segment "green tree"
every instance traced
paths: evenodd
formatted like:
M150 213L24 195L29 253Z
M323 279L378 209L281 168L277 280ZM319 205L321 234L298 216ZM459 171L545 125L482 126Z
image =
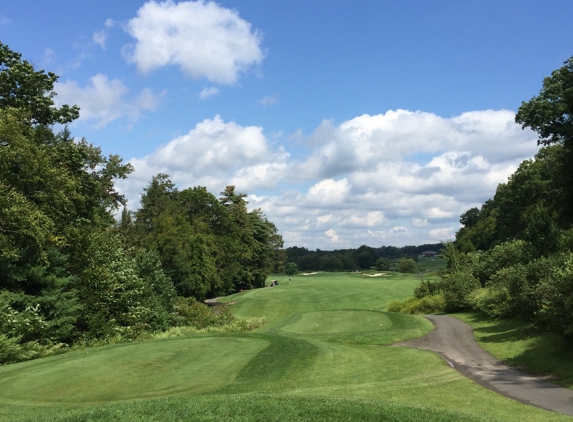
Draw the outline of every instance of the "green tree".
M47 322L42 330L26 333L40 341L72 341L78 328L78 317L86 309L79 295L79 278L86 268L83 252L89 247L91 235L106 230L113 220L112 211L124 203L123 197L115 190L114 179L126 177L131 171L131 166L123 164L119 156L104 157L99 149L83 140L75 141L66 128L56 135L49 126L58 123L67 123L78 117L78 107L64 105L58 108L54 104L53 84L58 78L54 74L36 70L17 53L0 43L0 289L9 299L8 306L18 312L33 308Z
M380 259L376 260L375 265L376 270L381 271L386 271L390 270L392 263L389 259L385 258L378 258Z
M55 106L53 98L57 95L53 90L54 83L58 80L58 76L51 72L46 73L42 70L38 71L27 61L22 59L20 54L11 50L8 46L0 42L0 109L12 108L26 111L26 121L31 124L50 125L57 123L64 124L71 122L79 117L79 108L75 106L63 105L59 108Z
M298 268L295 262L287 262L285 265L285 274L288 275L294 275L298 273Z
M418 267L416 263L413 259L409 258L408 258L399 262L397 269L399 273L417 273L418 271Z
M515 120L525 128L530 128L539 134L538 144L547 145L555 143L560 143L571 149L573 141L573 56L564 62L564 66L552 72L552 76L544 78L543 87L539 94L527 102L523 102L519 108Z

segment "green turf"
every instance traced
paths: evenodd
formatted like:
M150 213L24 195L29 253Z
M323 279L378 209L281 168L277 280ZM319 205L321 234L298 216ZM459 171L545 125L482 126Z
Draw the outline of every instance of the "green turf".
M198 337L163 341L125 344L73 353L35 361L0 367L0 400L13 403L97 403L184 394L198 394L219 388L231 382L242 367L254 356L268 345L266 341L253 338L202 338ZM212 368L213 362L218 362L216 372Z
M427 351L387 346L392 342L423 335L433 328L423 317L386 313L385 308L392 299L408 297L418 281L414 276L391 273L388 277L366 277L362 274L324 273L311 276L294 276L290 285L287 277L273 276L280 282L278 287L253 290L224 298L236 315L244 317L266 317L267 324L252 333L209 334L89 349L45 359L0 367L0 421L181 421L194 420L217 421L328 421L332 420L445 421L558 421L570 418L518 403L487 390L450 368L440 356Z

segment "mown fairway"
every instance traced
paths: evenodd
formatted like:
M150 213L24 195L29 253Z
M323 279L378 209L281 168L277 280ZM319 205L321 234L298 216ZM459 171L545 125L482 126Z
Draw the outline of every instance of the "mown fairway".
M417 281L415 277L391 273L386 277L367 277L362 275L335 273L293 277L291 285L286 277L274 277L280 282L278 287L253 290L224 298L223 302L234 302L232 310L239 317L265 316L267 321L264 327L252 333L212 334L119 345L87 350L35 361L0 367L0 420L69 421L131 420L136 421L233 420L280 421L316 420L471 421L500 420L515 421L572 420L567 417L518 403L486 390L449 367L441 357L426 351L384 346L394 342L422 335L432 329L432 324L420 317L384 313L388 301L410 296Z

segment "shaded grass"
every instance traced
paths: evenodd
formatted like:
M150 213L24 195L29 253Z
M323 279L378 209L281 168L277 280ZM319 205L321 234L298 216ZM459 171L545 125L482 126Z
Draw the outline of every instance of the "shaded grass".
M567 388L573 388L573 341L553 333L538 330L531 323L518 319L493 319L480 312L466 312L452 315L471 325L474 330L474 335L479 345L494 356L510 365L521 369L532 374L551 375L555 377L553 381Z

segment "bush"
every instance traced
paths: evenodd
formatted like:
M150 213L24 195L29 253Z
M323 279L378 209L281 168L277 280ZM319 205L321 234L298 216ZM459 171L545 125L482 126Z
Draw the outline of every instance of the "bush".
M175 302L174 306L173 325L178 326L190 326L199 329L204 329L208 327L218 327L230 324L235 320L227 306L219 306L211 308L204 304L199 302L192 297L187 298L179 297Z
M445 310L449 312L465 309L469 307L466 298L472 291L481 287L481 285L477 278L474 276L469 268L461 268L443 275L442 290L445 300Z
M511 300L508 290L502 286L489 286L485 288L479 288L470 293L467 298L468 304L474 309L479 310L491 317L498 318L508 317L513 315L510 302Z
M422 280L416 287L414 291L414 296L419 299L428 296L433 296L437 294L441 291L441 282L435 281L426 280Z
M444 312L446 302L443 294L440 293L432 296L426 296L420 299L411 300L407 302L400 312L406 314L428 314L440 312Z
M400 301L396 300L391 302L388 307L388 311L391 312L407 314L428 314L440 312L443 312L445 307L445 297L440 293L435 295L418 298L414 297Z

